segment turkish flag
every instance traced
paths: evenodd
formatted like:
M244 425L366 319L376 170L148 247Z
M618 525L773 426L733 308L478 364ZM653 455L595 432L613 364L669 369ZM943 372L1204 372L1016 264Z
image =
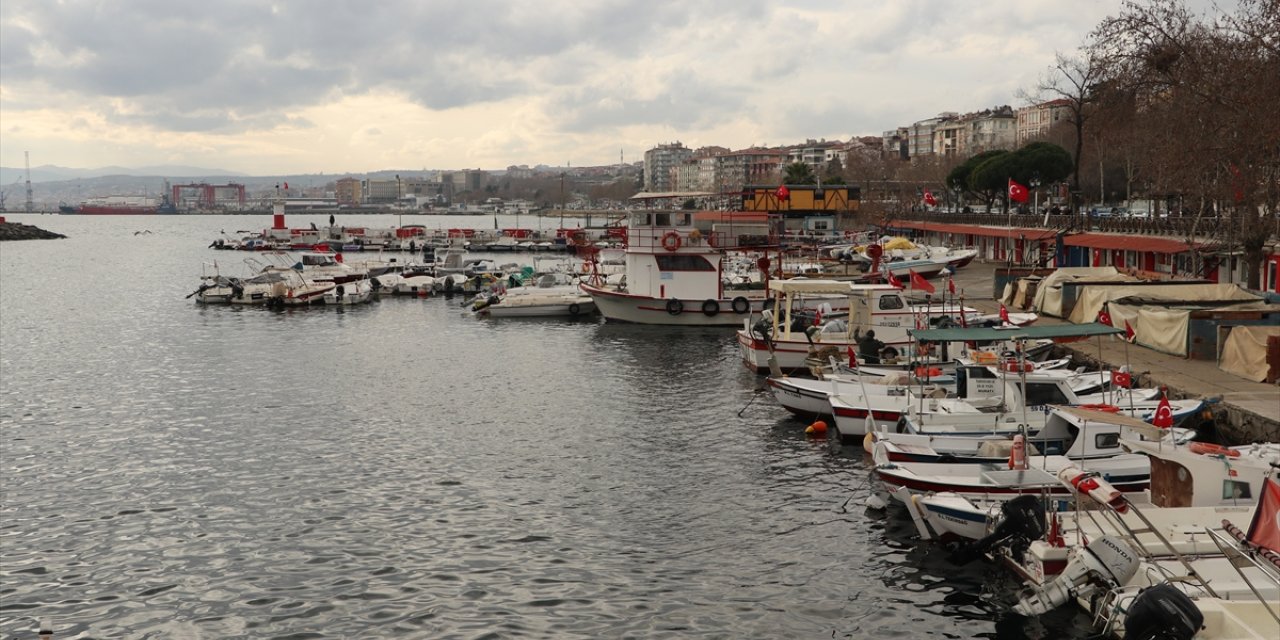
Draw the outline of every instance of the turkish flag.
M935 292L935 287L924 278L913 270L909 270L911 286L912 290L916 289L923 290L931 294Z
M1280 553L1280 483L1267 477L1264 481L1258 506L1245 538L1252 543L1268 549L1274 552Z
M849 367L856 370L857 364L855 353L852 345L848 345L846 348L846 351L849 363Z
M923 197L925 204L929 206L937 206L937 201L934 195L929 190L925 190Z
M817 326L822 324L823 313L821 308L816 310L813 325Z
M1023 203L1027 201L1029 197L1029 192L1027 187L1009 178L1008 185L1008 196L1011 201L1019 203Z
M1132 375L1127 372L1112 370L1111 373L1111 385L1128 388L1132 387Z
M789 200L789 189L785 185L781 185L775 192L778 199L784 201Z
M287 190L289 189L288 183L286 182L284 182L284 189Z
M901 281L890 271L886 271L886 277L887 283L898 289L903 289L904 287Z
M1161 399L1154 414L1153 415L1151 421L1154 426L1162 428L1171 428L1173 425L1173 416L1171 406L1168 401L1167 396L1162 393Z
M1126 341L1130 342L1134 342L1136 337L1136 333L1128 321L1126 319L1125 324L1125 337Z
M1012 324L1006 307L1004 304L1001 304L999 312L999 316L1003 323Z
M956 289L954 284L954 280L952 278L948 278L948 290L951 295L956 295Z
M1105 307L1100 310L1096 319L1096 322L1110 326L1112 323L1111 318Z

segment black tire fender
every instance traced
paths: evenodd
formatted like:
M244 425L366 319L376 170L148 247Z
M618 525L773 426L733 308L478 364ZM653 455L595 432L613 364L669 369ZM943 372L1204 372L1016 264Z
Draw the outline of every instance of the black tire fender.
M672 298L667 301L666 305L666 309L669 314L674 316L682 313L684 309L683 303L679 299Z
M701 309L704 314L710 317L718 314L720 310L719 302L713 299L707 299L702 304Z
M747 314L750 310L750 302L744 296L738 296L733 299L731 305L733 311L738 314Z

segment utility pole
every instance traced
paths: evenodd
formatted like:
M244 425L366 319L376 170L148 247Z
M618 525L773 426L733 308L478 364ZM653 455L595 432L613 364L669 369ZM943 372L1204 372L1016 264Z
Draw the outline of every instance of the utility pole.
M25 211L29 213L34 212L33 193L30 174L29 151L24 151L25 165L25 194L26 198L25 205Z

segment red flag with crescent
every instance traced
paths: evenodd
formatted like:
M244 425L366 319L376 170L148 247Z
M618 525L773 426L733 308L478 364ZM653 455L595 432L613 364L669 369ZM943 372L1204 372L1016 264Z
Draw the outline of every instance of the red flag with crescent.
M1173 416L1171 406L1168 401L1167 396L1162 393L1161 399L1152 418L1152 424L1157 427L1164 428L1171 428L1173 425Z
M1012 325L1009 314L1005 305L1001 304L999 312L999 316L1002 322Z
M1112 323L1111 318L1108 312L1104 306L1099 312L1097 317L1096 322L1110 326Z
M775 192L778 199L784 201L789 200L789 189L785 185L781 185Z
M1029 197L1029 193L1027 187L1009 178L1008 185L1008 196L1011 201L1019 203L1023 203L1027 201Z
M849 367L853 369L857 369L857 364L855 352L851 344L846 347L847 356L849 363Z
M1127 320L1125 320L1125 340L1129 342L1134 342L1136 337L1136 333L1133 328Z
M953 278L948 277L948 290L951 295L956 295L956 289Z
M911 287L913 289L917 289L925 291L931 294L935 292L935 287L924 278L913 270L909 270Z
M932 194L930 190L925 190L924 192L923 199L926 205L931 206L937 206L937 201L936 197Z
M902 282L890 271L886 271L886 277L887 283L898 289L903 289L904 287Z

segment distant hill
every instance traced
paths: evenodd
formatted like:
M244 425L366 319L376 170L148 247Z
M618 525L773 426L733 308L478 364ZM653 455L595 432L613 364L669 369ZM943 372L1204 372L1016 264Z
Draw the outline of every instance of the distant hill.
M238 177L244 174L224 170L180 165L161 165L132 168L117 166L110 166L91 169L71 168L49 165L42 165L31 169L31 183L50 182L111 176L155 177L170 178ZM25 182L25 171L21 168L0 167L0 185L6 186Z

